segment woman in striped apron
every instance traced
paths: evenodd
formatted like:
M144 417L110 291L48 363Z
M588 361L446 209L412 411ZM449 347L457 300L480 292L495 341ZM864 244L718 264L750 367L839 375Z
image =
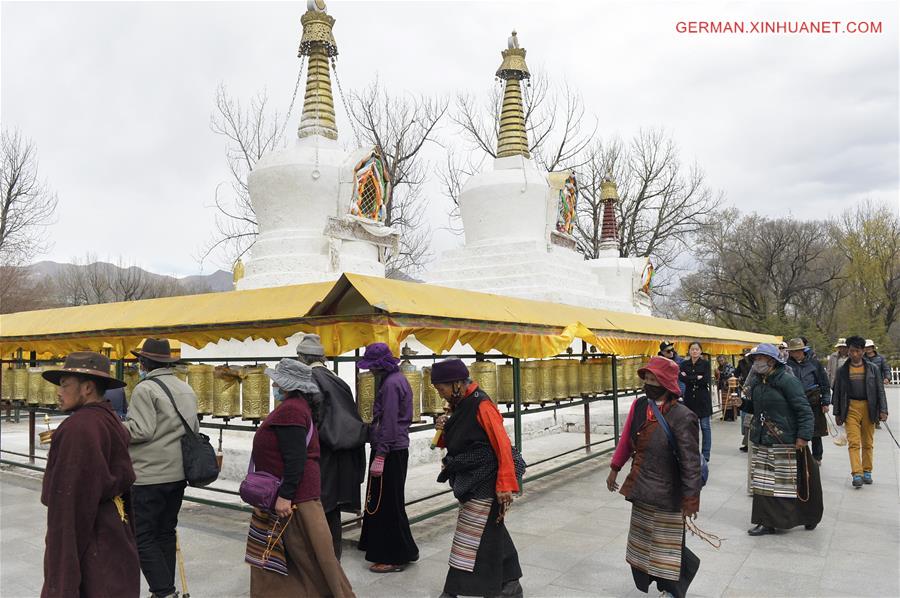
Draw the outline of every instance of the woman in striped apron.
M683 597L699 566L699 558L685 546L685 518L694 518L699 509L700 490L702 486L697 415L677 400L680 394L678 382L679 368L672 360L653 356L648 365L637 372L644 383L645 396L635 400L627 417L620 441L613 456L607 487L612 492L620 489L616 480L618 473L631 456L631 469L620 491L633 505L625 560L631 565L635 586L645 593L653 581L664 595ZM660 415L671 430L675 449L658 419Z

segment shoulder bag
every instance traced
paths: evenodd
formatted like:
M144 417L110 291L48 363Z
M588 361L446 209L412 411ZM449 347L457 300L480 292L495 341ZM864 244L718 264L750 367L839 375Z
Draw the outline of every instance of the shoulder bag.
M260 509L271 510L277 498L277 493L283 480L268 472L255 470L255 460L251 457L247 475L240 485L239 490L239 495L244 502ZM309 446L315 426L311 421L309 430L306 436L306 446Z
M671 449L672 449L675 460L678 465L680 471L681 465L677 445L673 435L666 421L658 407L654 401L648 398L648 402L656 418L663 430L666 436ZM704 455L700 452L701 476L702 482L701 487L706 485L709 475L708 464Z

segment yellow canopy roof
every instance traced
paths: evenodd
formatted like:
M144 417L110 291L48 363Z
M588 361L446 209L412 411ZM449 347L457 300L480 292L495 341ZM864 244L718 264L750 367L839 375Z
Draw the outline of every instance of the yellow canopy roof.
M310 323L328 348L336 353L353 349L375 341L388 342L396 352L402 340L411 335L437 353L448 350L458 341L484 353L494 349L515 357L544 357L561 353L576 338L582 339L604 352L622 355L654 355L658 350L659 342L664 339L675 343L681 353L686 353L688 342L699 340L707 353L739 353L742 348L764 342L777 343L780 337L668 319L522 299L437 286L346 274L335 285L325 298L310 311Z
M667 319L521 299L429 285L347 274L335 283L330 282L28 312L0 316L0 350L6 355L18 348L60 354L76 350L98 350L108 342L118 355L125 355L147 336L163 336L197 347L224 339L270 339L281 345L295 332L318 332L329 355L342 354L376 341L387 342L397 352L402 341L412 335L437 353L449 350L458 341L480 352L495 350L517 357L544 357L560 353L578 337L606 352L622 355L655 354L662 338L676 343L683 354L691 340L701 340L707 353L737 353L743 347L764 342L779 342L779 337Z
M21 347L26 350L59 355L78 350L100 350L111 347L116 355L126 356L147 337L165 337L197 347L224 339L272 339L282 345L290 335L302 330L302 322L307 311L333 287L333 281L264 289L215 293L34 311L0 315L0 351L5 356Z

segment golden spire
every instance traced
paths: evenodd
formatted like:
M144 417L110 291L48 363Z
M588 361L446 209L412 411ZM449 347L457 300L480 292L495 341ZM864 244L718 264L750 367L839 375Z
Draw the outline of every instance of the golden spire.
M335 19L327 14L324 0L308 0L308 10L301 18L303 32L298 56L307 56L307 78L303 110L298 131L299 138L315 135L320 135L330 139L337 140L337 129L330 77L329 59L338 53L332 30Z
M497 157L522 156L530 158L527 134L525 127L525 121L520 80L531 78L525 60L526 50L519 47L516 30L508 40L508 49L502 52L503 62L496 73L497 77L506 81L502 104L498 140Z

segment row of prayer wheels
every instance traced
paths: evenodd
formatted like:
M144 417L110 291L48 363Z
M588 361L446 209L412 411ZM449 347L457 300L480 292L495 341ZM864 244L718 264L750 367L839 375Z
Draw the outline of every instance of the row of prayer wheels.
M612 392L612 358L599 357L583 360L576 358L566 358L524 361L520 365L521 403L526 404L538 404ZM444 413L445 403L431 383L431 367L416 368L408 359L400 363L400 371L409 381L413 396L413 423L421 422L421 415L435 416ZM476 361L468 366L471 378L497 404L514 404L513 381L513 365L509 363L498 365L492 361ZM361 418L367 423L371 422L375 396L375 380L372 372L362 371L358 373L357 388L357 403ZM617 358L616 378L619 391L639 389L641 385L637 371L646 361L641 357Z

